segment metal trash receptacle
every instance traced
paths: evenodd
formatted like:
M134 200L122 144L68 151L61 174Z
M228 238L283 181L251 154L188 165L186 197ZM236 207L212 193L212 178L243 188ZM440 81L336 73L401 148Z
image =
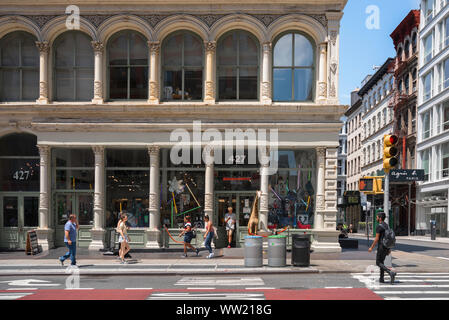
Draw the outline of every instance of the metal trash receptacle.
M431 240L436 240L436 222L435 220L431 220L430 222L431 236Z
M286 236L276 235L268 237L268 267L285 267L287 258L286 251Z
M294 234L292 237L292 253L291 257L293 266L307 267L310 266L310 250L311 242L310 235L305 235Z
M260 236L246 236L245 239L245 245L244 243L245 248L244 252L245 262L245 267L263 267L263 238Z

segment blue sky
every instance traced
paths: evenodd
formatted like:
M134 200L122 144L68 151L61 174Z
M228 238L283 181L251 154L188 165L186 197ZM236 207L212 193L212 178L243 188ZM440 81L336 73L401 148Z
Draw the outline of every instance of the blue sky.
M350 94L356 87L360 87L361 81L369 74L373 74L373 66L379 66L383 64L388 57L394 57L395 53L394 46L390 35L399 24L412 9L419 9L420 0L349 0L347 5L344 11L344 15L341 21L340 40L340 103L350 105ZM380 9L379 14L379 29L367 29L366 22L370 15L365 12L367 7L374 5Z

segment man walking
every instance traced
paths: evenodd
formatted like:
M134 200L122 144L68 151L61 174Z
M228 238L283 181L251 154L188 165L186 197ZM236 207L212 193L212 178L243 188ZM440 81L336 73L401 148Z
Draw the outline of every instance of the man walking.
M230 206L228 207L228 211L225 215L225 220L226 228L228 239L228 248L231 248L231 244L233 236L233 233L235 229L236 221L236 216L234 212L233 214L233 210L232 206Z
M388 269L384 264L385 259L392 251L388 248L384 247L383 243L383 239L386 231L389 227L385 221L386 215L384 212L379 212L376 217L377 221L379 224L376 229L376 238L371 246L368 251L371 253L376 244L378 244L376 260L376 264L380 269L380 277L379 282L384 284L384 273L387 272L390 276L390 283L393 284L395 279L396 273Z
M76 214L70 214L69 219L65 225L64 230L64 241L69 251L65 255L60 257L59 260L62 266L63 266L66 259L70 257L72 266L76 266L76 244L77 230L79 229L79 225L76 219Z

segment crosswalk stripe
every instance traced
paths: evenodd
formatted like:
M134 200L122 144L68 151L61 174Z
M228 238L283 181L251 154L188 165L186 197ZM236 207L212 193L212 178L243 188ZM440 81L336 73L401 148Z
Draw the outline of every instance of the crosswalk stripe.
M401 295L406 294L418 294L427 295L440 294L445 295L449 294L449 291L374 291L376 294L383 295L397 294Z
M397 276L402 275L437 275L435 276L449 275L449 273L404 273L402 272ZM373 273L368 273L368 272L366 273L351 273L351 275L362 275L360 276L366 275L370 275Z
M265 298L264 293L200 293L192 292L194 293L186 292L172 292L170 293L155 293L146 299L149 300L261 300Z
M19 299L23 297L27 296L34 293L28 293L30 292L24 293L16 293L10 292L12 293L7 292L9 293L0 293L0 300L14 300Z
M380 287L381 288L449 288L449 285L440 285L434 284L436 285L428 284L409 285L394 284L394 285L381 284Z
M260 278L191 278L187 277L182 279L175 283L176 286L262 286L265 284L263 280L259 277Z
M408 298L394 297L386 297L385 300L449 300L449 298L441 297L423 298L412 298L406 297Z
M449 258L443 257L438 257L439 259L448 260L449 260Z

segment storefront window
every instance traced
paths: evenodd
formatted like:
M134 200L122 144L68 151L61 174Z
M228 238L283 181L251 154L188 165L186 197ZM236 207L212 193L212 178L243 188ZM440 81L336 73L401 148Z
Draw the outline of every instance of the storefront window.
M67 221L70 214L76 214L80 225L93 225L93 198L95 179L94 156L92 149L64 148L56 148L52 150L52 166L54 169L53 183L54 197L54 209L56 213L57 221L57 225L64 225Z
M315 205L316 179L316 155L314 150L279 150L279 169L277 174L270 176L269 185L269 205L268 228L282 228L288 226L301 229L313 228Z
M130 227L149 227L149 161L148 150L144 150L132 149L128 150L124 149L106 149L106 225L108 227L115 227L118 221L120 212L124 212L128 214L128 223Z
M29 191L39 192L39 184L40 158L37 146L37 139L35 136L27 134L11 134L0 139L0 192Z

